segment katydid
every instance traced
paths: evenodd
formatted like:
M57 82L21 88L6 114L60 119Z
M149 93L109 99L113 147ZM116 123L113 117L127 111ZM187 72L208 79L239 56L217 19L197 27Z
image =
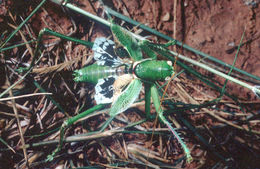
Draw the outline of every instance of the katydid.
M125 111L135 102L139 95L144 83L145 89L145 105L146 117L150 119L150 109L151 97L152 97L154 105L160 119L170 130L181 145L188 161L192 160L189 150L178 134L175 130L163 115L163 107L161 107L159 94L155 84L156 81L162 81L170 78L174 73L171 61L156 60L157 54L164 53L168 53L167 47L175 43L173 40L166 44L154 44L146 40L138 40L129 32L112 22L111 25L111 30L119 48L117 48L114 42L102 37L96 39L94 43L72 38L45 28L41 31L37 40L37 46L33 55L38 57L39 53L40 44L43 34L47 34L55 36L81 44L92 48L94 52L94 57L96 63L74 71L75 81L78 82L87 82L96 84L95 89L96 93L95 98L97 105L65 121L61 127L60 132L60 142L58 146L52 154L48 156L47 160L52 160L56 153L61 150L63 143L65 130L71 125L87 115L104 108L111 103L111 108L109 112L110 117L100 130L103 131L115 116ZM30 70L34 65L36 61L36 57L34 57L29 68L19 69L19 71ZM131 60L122 59L118 56L122 53L126 56L130 57ZM143 59L143 53L150 58Z
M61 149L64 133L66 128L81 118L94 111L104 108L108 104L112 104L109 113L111 117L101 130L102 131L114 117L128 109L137 99L142 89L142 83L144 83L145 89L145 107L148 119L150 114L150 99L152 98L157 112L161 121L169 128L183 148L188 161L192 160L189 149L186 146L175 130L163 115L163 109L161 106L158 91L155 85L156 80L162 81L170 78L174 72L171 61L155 60L156 54L151 47L152 43L148 46L149 41L138 41L130 34L116 24L112 23L111 29L115 39L118 42L122 45L132 60L131 61L122 59L117 56L117 49L114 42L103 37L96 39L92 47L96 63L74 71L74 80L77 82L87 82L96 84L95 89L96 92L95 99L97 106L65 121L61 128L60 135L60 143L57 149L52 154L48 156L48 160L52 160L54 155ZM164 48L173 43L169 43L165 45L161 45L158 49L162 50L168 50ZM143 51L151 58L145 59L143 57Z

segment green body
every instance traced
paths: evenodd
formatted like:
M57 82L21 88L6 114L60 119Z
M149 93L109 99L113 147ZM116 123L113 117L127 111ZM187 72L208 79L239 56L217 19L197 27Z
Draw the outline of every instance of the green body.
M153 82L158 80L162 81L166 79L167 77L171 77L174 71L173 72L173 67L169 64L167 63L170 63L166 61L150 60L146 60L136 65L134 69L134 72L137 77L143 80L149 81Z
M100 78L101 79L102 79L112 75L116 74L117 70L117 68L107 66L103 66L95 64L94 64L87 66L79 70L75 70L73 75L75 76L74 79L74 81L79 82L88 82L94 84L96 84Z
M74 80L77 82L87 82L95 84L97 83L99 79L102 79L112 75L116 75L124 73L134 73L139 79L152 82L157 81L157 80L162 81L169 77L174 73L173 68L169 62L169 61L147 60L145 60L135 65L134 71L132 71L132 66L125 70L123 67L123 69L118 67L117 68L106 66L94 64L85 67L79 70L75 70L73 75L75 76Z

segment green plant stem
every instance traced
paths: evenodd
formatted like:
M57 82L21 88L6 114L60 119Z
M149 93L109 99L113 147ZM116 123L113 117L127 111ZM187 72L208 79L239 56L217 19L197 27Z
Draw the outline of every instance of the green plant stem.
M227 75L230 76L230 75L232 71L235 66L236 61L240 50L240 48L242 44L245 33L245 29L244 31L240 41L236 54L231 68L230 69ZM225 89L228 82L228 79L226 79L222 88L222 90L219 97L220 99L218 100L221 100L225 92Z
M190 63L192 63L192 64L200 67L207 70L208 71L218 75L219 76L220 76L231 81L244 87L256 92L256 93L260 94L260 90L254 86L252 86L244 82L230 76L229 76L226 74L216 70L202 63L201 63L189 58L175 52L171 51L168 51L175 56L178 56L178 58Z
M0 48L0 52L1 52L12 49L18 47L28 44L29 44L36 41L37 40L31 40L27 42L14 45L4 48Z

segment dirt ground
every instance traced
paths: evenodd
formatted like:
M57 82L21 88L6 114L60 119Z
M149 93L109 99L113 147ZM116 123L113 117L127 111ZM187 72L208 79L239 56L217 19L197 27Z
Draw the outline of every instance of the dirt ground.
M124 166L131 168L145 168L140 163L147 164L146 168L157 168L162 163L168 165L161 168L260 168L260 151L259 136L260 128L259 121L260 101L252 91L233 83L228 82L226 90L237 98L240 104L232 102L226 95L220 103L211 107L202 107L197 110L191 109L186 111L185 119L206 139L204 143L192 130L186 130L187 126L181 128L182 136L190 149L194 160L189 164L181 159L183 152L176 140L155 136L153 145L151 145L151 137L141 134L120 134L117 139L109 137L101 141L87 141L88 145L80 144L84 152L74 153L75 147L67 145L71 156L67 155L63 159L48 163L42 162L46 157L46 153L42 156L41 147L26 150L31 160L30 164L32 168L54 168L58 166L83 166L99 166L96 168L115 168L108 164L116 164L120 167ZM243 42L234 66L256 76L260 77L260 13L259 0L188 0L178 1L174 7L175 1L161 0L109 0L104 3L120 13L131 18L183 43L218 59L228 64L233 64L237 49L244 32ZM86 64L92 52L81 45L60 41L58 37L49 39L46 35L44 44L58 43L46 49L47 54L33 71L32 75L24 82L19 84L15 89L22 90L29 85L28 79L33 79L39 82L47 91L55 94L54 99L68 112L77 112L86 102L85 108L93 107L93 88L83 84L76 84L72 79L72 71ZM57 32L88 41L94 41L96 37L103 36L107 37L111 35L109 28L104 27L81 15L63 8L53 3L48 1L27 23L21 30L27 40L37 37L41 29L48 28ZM17 102L31 110L22 114L28 120L21 120L32 127L23 127L26 136L34 135L38 132L48 131L61 125L65 115L51 105L46 106L45 98L36 98L36 100L24 100ZM219 97L219 93L208 87L200 81L188 74L180 76L177 80L172 82L168 90L169 96L184 104L201 104ZM1 44L10 33L24 20L41 1L22 1L0 0L0 20ZM0 166L17 167L25 166L23 151L16 146L22 145L18 132L17 126L9 127L12 119L7 115L0 115L5 124L1 129L0 136L16 149L16 154L9 150L7 154L2 151L5 147L1 142L0 157ZM4 63L13 68L17 68L16 61L20 66L31 62L31 54L35 48L35 44L22 48L15 48L1 53L1 76L0 87L2 92L7 86L4 67ZM103 6L97 1L71 1L75 6L99 16L104 17ZM118 151L125 148L132 144L141 145L156 153L157 159L149 160L128 151ZM100 121L104 121L106 116L99 117L88 121L91 129L82 129L82 125L74 126L74 131L70 130L66 135L72 135L96 129ZM225 80L202 69L193 67L203 74L210 77L222 86ZM178 46L178 51L193 59L200 60L204 58ZM135 112L144 111L144 106L138 106L138 110L134 110L127 113L127 118L135 121L140 118ZM32 113L38 113L44 108L43 128L31 121L41 117L37 117ZM19 31L6 46L13 44L25 42ZM10 103L0 101L0 112L11 112ZM243 80L252 85L259 85L260 81L248 77L237 75ZM142 32L137 26L133 28L126 24L124 26L142 35L151 35L146 32ZM251 129L258 132L258 134L239 129L234 124L248 129L247 122L250 123ZM229 71L218 64L208 61L214 67L226 73ZM52 70L45 68L67 62L66 66ZM164 43L168 41L155 37L150 38L159 43ZM25 143L40 142L32 138L25 138ZM142 127L152 128L154 123L149 122ZM58 133L50 136L49 140L57 139ZM111 151L118 161L109 159ZM240 110L241 103L248 112ZM53 151L56 145L53 145L47 152ZM56 56L67 55L62 60ZM182 71L181 67L177 67L176 72ZM173 115L172 119L179 118L179 115ZM16 78L12 77L11 82L16 82ZM46 69L47 73L38 73ZM106 147L110 147L110 151L105 151ZM175 125L180 123L171 120ZM218 114L212 116L211 111ZM161 162L154 164L153 160ZM188 93L189 97L185 95L184 91ZM184 120L179 124L184 125ZM31 159L34 154L36 159ZM226 112L235 113L231 115ZM219 111L215 111L216 107Z

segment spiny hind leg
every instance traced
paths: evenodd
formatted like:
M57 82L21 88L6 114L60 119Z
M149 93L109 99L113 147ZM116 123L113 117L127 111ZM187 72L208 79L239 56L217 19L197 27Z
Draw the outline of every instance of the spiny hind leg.
M163 107L161 105L160 100L159 93L158 95L158 90L155 85L152 85L151 90L151 94L156 111L158 114L159 118L170 130L176 139L177 139L181 146L185 154L187 161L190 162L192 161L192 156L191 156L189 148L187 146L181 138L175 128L173 128L168 120L164 117L163 112L164 114Z
M62 148L64 140L64 135L68 127L69 127L73 124L77 122L79 120L94 112L102 109L105 108L106 105L104 104L99 104L75 116L70 118L63 122L63 123L60 129L60 135L59 144L56 149L51 153L53 154L48 155L47 159L45 160L48 161L52 161L54 157Z

